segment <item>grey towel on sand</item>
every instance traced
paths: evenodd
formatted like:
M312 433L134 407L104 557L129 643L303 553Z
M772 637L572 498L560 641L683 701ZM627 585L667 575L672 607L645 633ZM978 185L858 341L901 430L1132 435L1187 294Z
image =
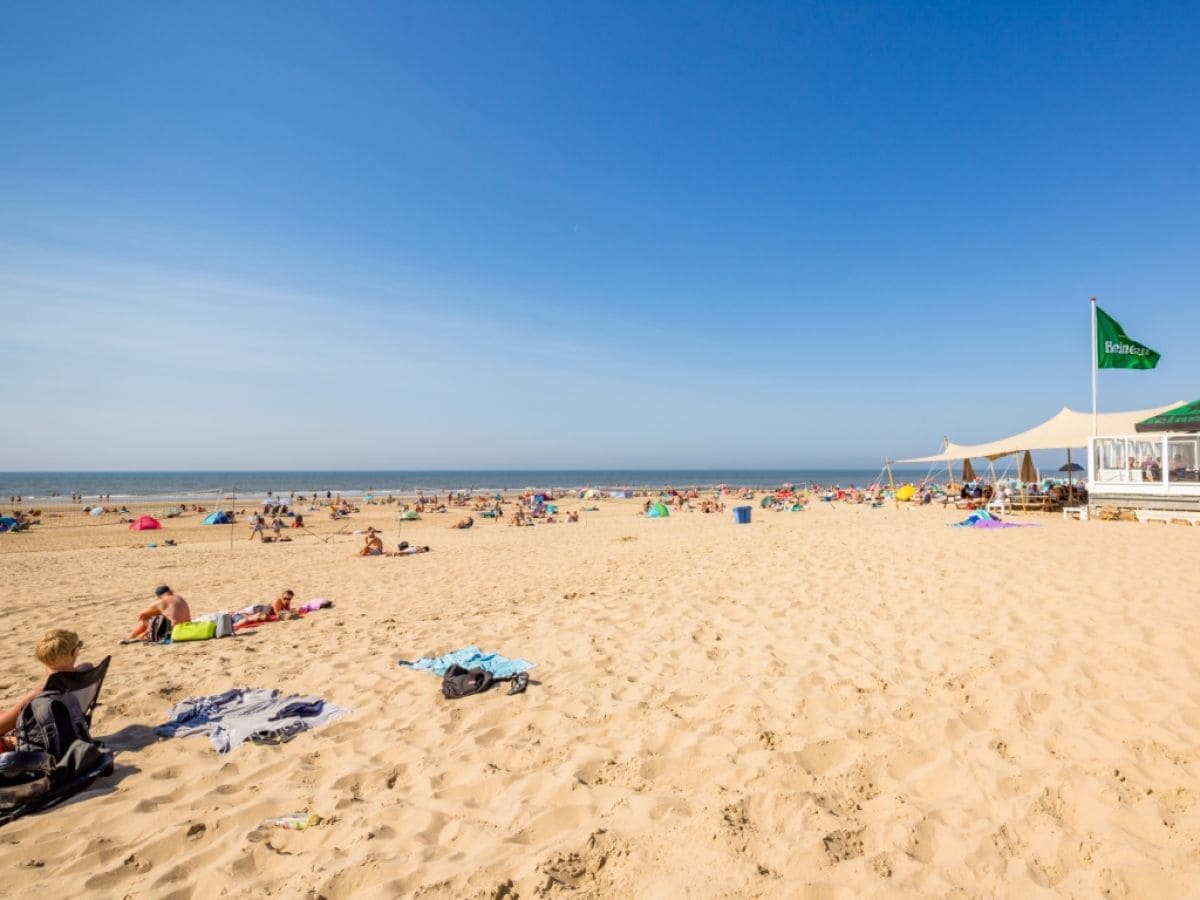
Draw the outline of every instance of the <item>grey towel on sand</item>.
M235 688L221 694L184 699L169 712L168 721L155 730L159 735L167 737L208 734L217 753L228 753L246 740L263 743L282 743L302 732L330 722L350 711L313 696L283 695L279 690Z

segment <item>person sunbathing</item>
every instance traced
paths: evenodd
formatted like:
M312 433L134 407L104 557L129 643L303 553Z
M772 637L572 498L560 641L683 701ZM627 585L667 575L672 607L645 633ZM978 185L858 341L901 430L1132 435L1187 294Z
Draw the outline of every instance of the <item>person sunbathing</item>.
M364 546L358 553L359 556L375 556L382 555L384 551L382 541L373 527L368 527L365 537L365 542Z
M274 614L278 615L285 610L290 612L292 602L294 598L294 592L289 589L282 592L280 596L272 603L271 607Z
M469 516L449 527L453 529L468 529L472 527L475 521Z
M35 648L35 656L44 667L48 676L58 672L85 671L94 667L91 663L77 661L84 644L75 632L62 629L53 629L45 634L38 642ZM0 739L3 743L3 749L14 749L14 743L9 734L16 728L21 712L44 688L44 684L31 690L12 706L0 714Z
M137 640L143 637L147 630L149 621L156 616L162 615L166 617L172 626L191 621L190 609L185 599L175 594L168 585L160 585L155 590L156 600L144 610L138 614L139 623L129 635L128 640Z
M423 546L411 545L406 541L399 543L398 551L385 553L386 556L407 556L430 552L431 548L427 545Z

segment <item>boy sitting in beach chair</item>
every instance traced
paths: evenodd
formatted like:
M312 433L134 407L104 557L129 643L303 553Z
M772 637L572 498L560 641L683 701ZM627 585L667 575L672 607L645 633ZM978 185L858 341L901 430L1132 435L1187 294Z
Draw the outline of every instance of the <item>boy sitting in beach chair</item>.
M84 672L94 668L92 664L78 661L79 654L83 647L83 643L75 632L62 629L53 629L45 634L38 642L35 649L36 657L46 670L48 677L60 672ZM0 739L3 743L3 750L13 749L11 734L16 727L21 711L46 688L44 684L31 690L12 706L0 714Z

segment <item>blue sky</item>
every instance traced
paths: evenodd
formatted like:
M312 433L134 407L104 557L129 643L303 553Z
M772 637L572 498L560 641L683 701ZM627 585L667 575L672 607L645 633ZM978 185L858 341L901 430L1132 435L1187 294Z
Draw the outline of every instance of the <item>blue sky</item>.
M1199 396L1200 108L1200 9L1193 4L304 4L5 4L0 11L0 297L7 368L0 412L9 434L0 469L707 466L876 465L881 458L936 452L943 433L963 442L988 440L1090 400L1088 298L1093 294L1133 337L1164 353L1157 372L1101 372L1101 409L1143 406Z

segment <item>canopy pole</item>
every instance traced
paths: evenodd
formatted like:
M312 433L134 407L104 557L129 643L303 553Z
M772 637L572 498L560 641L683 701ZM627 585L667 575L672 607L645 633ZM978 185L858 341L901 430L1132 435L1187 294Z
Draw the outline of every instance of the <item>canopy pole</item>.
M1096 297L1090 297L1091 309L1091 370L1092 392L1092 437L1096 436L1098 431L1097 416L1097 387L1098 355L1096 309Z
M890 459L885 458L885 466L888 476L889 486L892 493L894 502L896 509L899 509L899 502L896 496L896 491L893 473Z
M951 492L956 484L952 467L952 461L947 460L947 467L949 478L949 487ZM949 440L948 436L944 436L943 453L949 444Z

